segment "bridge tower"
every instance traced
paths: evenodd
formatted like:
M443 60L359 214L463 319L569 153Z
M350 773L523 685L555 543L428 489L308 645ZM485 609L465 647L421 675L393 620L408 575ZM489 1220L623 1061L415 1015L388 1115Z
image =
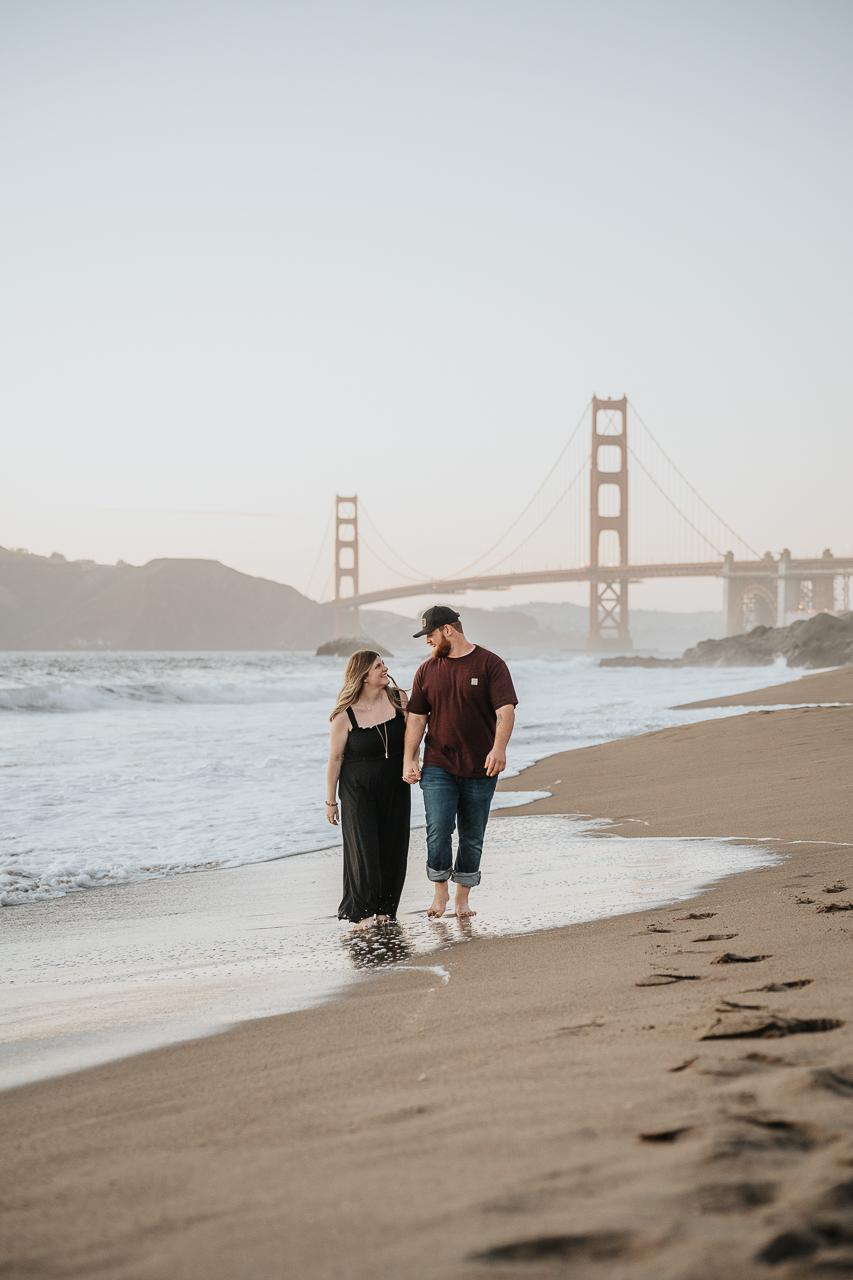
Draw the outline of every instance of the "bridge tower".
M336 531L335 538L335 591L334 622L336 638L348 634L357 636L360 632L359 610L346 605L346 597L359 595L358 495L348 497L336 495L335 506ZM351 587L344 596L341 589L345 582Z
M628 566L628 500L627 397L617 400L604 400L592 396L592 438L590 516L590 616L587 648L632 648L628 618L628 578L608 576L607 565L600 565L602 533L613 531L618 539L620 566Z

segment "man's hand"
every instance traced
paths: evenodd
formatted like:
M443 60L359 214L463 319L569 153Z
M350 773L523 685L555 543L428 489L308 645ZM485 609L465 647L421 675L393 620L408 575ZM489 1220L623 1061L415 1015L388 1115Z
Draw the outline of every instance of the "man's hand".
M487 776L495 777L506 768L506 747L514 727L515 715L515 708L511 703L496 709L496 729L494 745L486 759L485 764Z
M403 780L411 785L416 783L421 779L420 760L420 748L427 723L428 716L409 712L407 718L405 741L404 747Z

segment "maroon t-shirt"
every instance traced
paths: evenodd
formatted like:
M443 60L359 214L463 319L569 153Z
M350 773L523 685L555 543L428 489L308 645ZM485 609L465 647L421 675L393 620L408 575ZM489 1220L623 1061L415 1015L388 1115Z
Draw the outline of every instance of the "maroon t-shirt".
M477 645L464 657L430 658L417 669L407 709L414 714L429 716L424 754L424 765L435 765L459 777L486 778L485 760L494 745L497 707L518 703L507 665L500 657Z

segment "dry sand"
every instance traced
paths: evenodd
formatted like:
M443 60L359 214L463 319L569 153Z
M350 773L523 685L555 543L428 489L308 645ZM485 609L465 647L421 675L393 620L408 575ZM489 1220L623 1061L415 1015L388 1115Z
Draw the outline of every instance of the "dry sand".
M740 716L667 729L551 756L498 785L500 789L551 791L551 798L513 808L512 814L567 813L613 818L613 831L622 834L720 836L786 840L853 841L853 808L850 791L853 777L853 709L846 707L806 707L753 712Z
M701 1280L853 1274L853 909L850 847L853 708L757 713L561 754L508 785L555 784L554 797L529 808L621 817L620 830L776 837L786 854L783 864L733 877L682 906L516 938L471 942L423 960L447 965L447 984L425 969L373 976L340 1001L1 1095L4 1277L108 1277L112 1280L326 1280L519 1280L542 1276Z

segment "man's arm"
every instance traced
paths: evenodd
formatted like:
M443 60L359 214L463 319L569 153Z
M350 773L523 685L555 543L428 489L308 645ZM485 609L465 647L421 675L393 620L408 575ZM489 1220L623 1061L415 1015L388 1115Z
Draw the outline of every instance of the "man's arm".
M407 720L404 750L403 779L410 784L418 782L420 778L419 755L420 746L426 727L428 719L428 715L419 715L409 711Z
M496 729L494 745L486 759L485 765L487 776L492 777L496 776L506 768L506 748L514 727L515 717L515 708L511 703L496 709Z

